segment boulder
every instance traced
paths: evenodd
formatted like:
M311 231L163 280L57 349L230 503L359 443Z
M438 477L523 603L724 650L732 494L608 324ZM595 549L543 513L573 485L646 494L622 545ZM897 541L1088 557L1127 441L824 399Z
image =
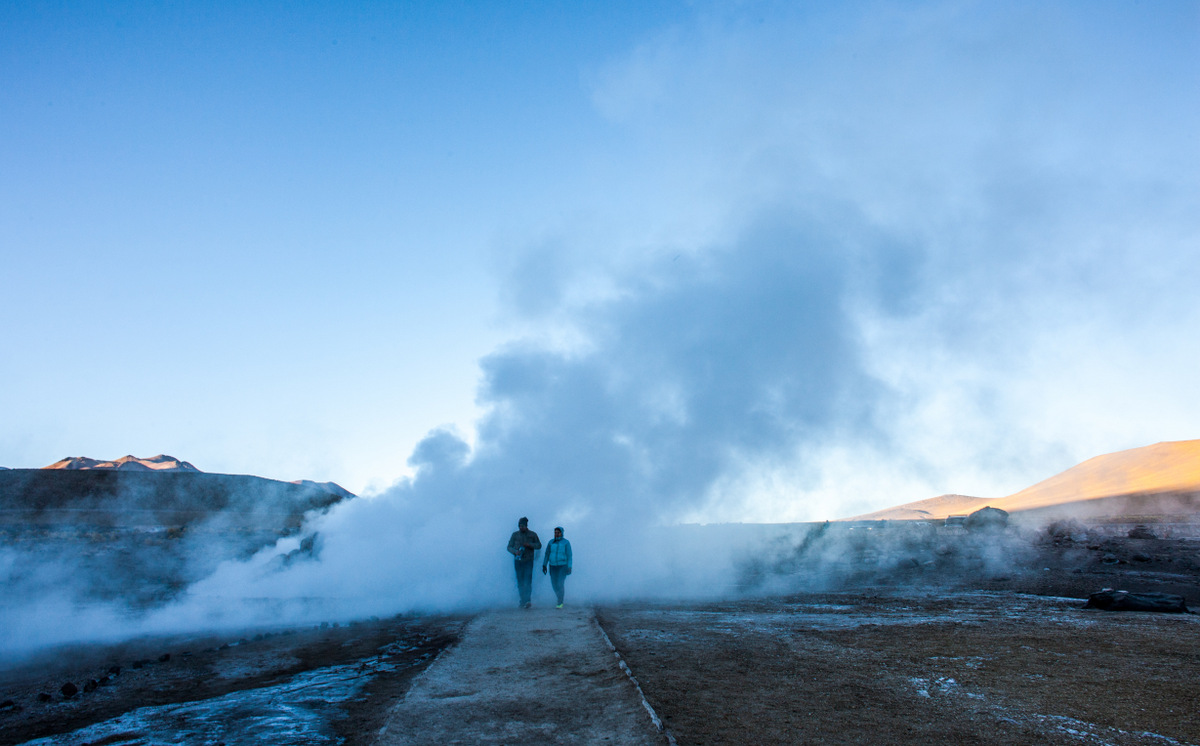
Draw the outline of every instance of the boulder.
M965 529L973 532L1002 530L1007 526L1009 518L1008 512L1001 509L985 506L967 516L964 522Z
M1139 611L1173 613L1188 613L1184 597L1166 593L1132 593L1120 590L1105 589L1090 595L1084 608L1095 608L1108 611Z
M79 690L77 686L71 682L67 682L59 689L64 698L70 698L77 694Z

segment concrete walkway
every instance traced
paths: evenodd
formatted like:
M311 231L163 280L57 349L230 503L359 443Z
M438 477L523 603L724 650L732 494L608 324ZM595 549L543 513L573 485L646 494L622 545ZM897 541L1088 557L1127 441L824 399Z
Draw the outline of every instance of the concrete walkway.
M406 697L396 705L377 742L381 746L406 746L413 744L579 744L661 745L667 742L656 728L637 688L624 673L590 610L566 608L500 611L484 614L470 622L460 643L444 654L416 680Z

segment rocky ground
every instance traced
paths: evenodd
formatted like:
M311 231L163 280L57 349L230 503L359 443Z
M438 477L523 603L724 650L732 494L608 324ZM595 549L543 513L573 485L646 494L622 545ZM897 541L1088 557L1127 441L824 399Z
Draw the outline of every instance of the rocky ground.
M958 561L953 574L940 575L937 543L926 561L919 550L903 561L872 559L872 566L844 571L835 587L779 592L782 583L805 585L804 566L783 561L768 570L786 574L759 582L737 599L715 603L610 605L596 610L597 617L666 727L665 735L680 744L764 743L1200 744L1200 676L1200 617L1184 614L1116 613L1083 608L1087 595L1104 587L1182 594L1192 608L1200 607L1200 541L1064 535L1037 537L1007 569ZM0 673L0 745L49 737L40 743L376 743L383 727L404 728L396 709L418 673L463 635L469 620L456 618L394 618L333 627L264 631L252 635L144 640L117 646L60 651ZM81 690L68 698L61 689L68 682Z

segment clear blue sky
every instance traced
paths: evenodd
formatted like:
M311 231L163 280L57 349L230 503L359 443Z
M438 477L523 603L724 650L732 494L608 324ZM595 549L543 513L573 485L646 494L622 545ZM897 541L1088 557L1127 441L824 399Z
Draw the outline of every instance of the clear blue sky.
M1099 452L1200 435L1195 379L1200 353L1200 7L1193 3L731 3L13 3L0 9L0 466L39 467L66 456L176 455L206 470L337 481L353 490L378 489L468 442L481 469L537 467L555 490L599 498L595 474L638 470L677 518L794 520L835 503L850 511L946 493L1005 494ZM628 463L596 447L554 451L560 443L622 443ZM445 425L457 436L423 441L425 433Z

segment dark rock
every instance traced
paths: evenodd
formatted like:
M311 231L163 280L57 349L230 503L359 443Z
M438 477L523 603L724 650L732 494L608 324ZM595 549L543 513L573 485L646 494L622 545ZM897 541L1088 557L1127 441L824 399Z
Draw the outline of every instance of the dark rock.
M8 699L1 703L0 704L0 710L7 709L15 708L16 704L14 700Z
M113 665L108 669L108 673L114 675L120 675L122 668L120 665Z
M1090 595L1084 608L1095 608L1110 611L1141 611L1171 613L1188 613L1184 597L1166 593L1142 593L1136 594L1119 590L1105 589Z
M83 691L85 693L89 693L95 691L100 685L97 680L90 680L84 684Z
M1002 530L1007 526L1009 518L1008 512L1001 509L986 506L966 516L964 523L966 529L973 532Z
M53 699L52 695L48 693L43 692L38 694L38 702L49 702Z
M1157 539L1158 537L1146 525L1137 525L1127 533L1128 538L1137 539Z
M1151 561L1152 557L1144 553L1137 552L1139 553L1134 553L1131 557L1132 561L1143 562L1147 562Z
M170 661L171 657L171 653L165 653L158 657L158 662L166 662Z
M1120 563L1120 559L1116 555L1111 553L1108 553L1103 556L1101 561L1105 564L1111 565Z
M61 694L66 698L70 698L76 695L79 691L78 687L70 682L66 682L60 689Z
M109 685L112 681L109 676L106 675L101 677L101 678L97 680L100 686L105 686Z
M130 665L134 669L140 669L144 667L146 661L139 660L134 662Z
M1045 531L1052 538L1065 541L1086 541L1088 536L1086 527L1076 519L1055 520L1047 525Z

